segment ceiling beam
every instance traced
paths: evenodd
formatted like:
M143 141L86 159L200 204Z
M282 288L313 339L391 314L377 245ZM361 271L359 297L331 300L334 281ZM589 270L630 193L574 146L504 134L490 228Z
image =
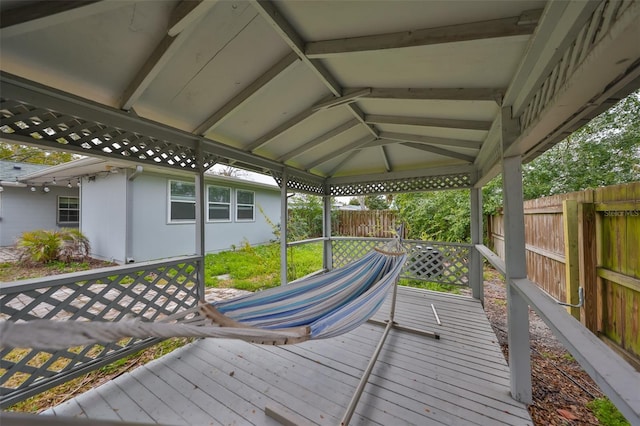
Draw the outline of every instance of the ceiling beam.
M130 110L170 60L180 49L184 43L191 35L197 26L196 25L206 12L216 4L217 0L200 2L196 1L186 0L177 5L171 16L168 32L147 59L122 95L120 103L120 108L126 111Z
M371 124L387 124L402 125L419 126L445 128L488 131L491 127L492 121L483 121L471 120L413 117L382 115L365 115L365 122Z
M201 0L182 0L175 8L170 16L167 34L172 37L173 37L180 33L187 28L192 25L209 11L218 2L209 0L205 1Z
M402 145L415 149L433 153L440 155L458 159L473 163L475 157L441 148L430 145L410 142L403 142Z
M391 132L380 132L380 139L384 139L399 142L408 142L425 143L433 145L438 145L463 148L479 149L483 142L457 139L452 139L428 136Z
M24 2L25 6L18 7L5 10L0 14L0 26L3 38L9 37L35 31L46 28L50 26L61 24L106 11L130 5L128 2L91 0L85 1L72 1L60 0L54 1Z
M311 59L305 55L305 42L291 25L277 9L274 3L270 1L249 0L250 2L267 23L273 27L276 32L282 39L298 56L303 62L320 80L331 92L336 97L342 97L342 88L337 81L320 61ZM352 113L355 118L359 120L374 137L378 136L376 129L364 123L364 114L355 104L347 104L347 109Z
M444 88L440 89L432 88L371 88L369 94L365 97L368 99L387 99L410 100L442 100L465 101L492 101L500 103L505 89L475 88ZM361 88L345 88L343 91L345 97L353 93L362 90Z
M248 86L232 99L203 122L193 133L204 135L211 131L227 117L239 109L250 99L257 94L268 84L276 78L281 75L299 61L298 55L292 52L283 58L276 64Z
M371 92L372 89L367 88L363 89L359 89L343 96L339 97L317 104L313 108L316 110L320 110L333 108L338 106L342 106L356 101L360 98L368 96Z
M351 129L360 124L359 120L353 119L338 127L310 141L280 157L275 161L283 162L287 161L311 150L321 144Z
M307 108L298 114L277 127L247 146L245 150L249 152L253 152L264 146L293 127L301 123L315 114L317 113L310 108Z
M337 172L343 168L352 158L360 152L360 151L361 150L357 149L348 153L331 171L329 171L327 175L330 177L334 176Z
M380 150L382 157L383 162L385 166L385 170L388 172L392 172L392 167L389 158L388 154L386 150L385 146L380 146Z
M343 154L359 148L375 139L372 135L368 135L354 142L348 144L338 149L334 150L327 154L315 160L309 164L305 165L305 167L308 171L318 166L319 165L337 157Z
M357 52L376 51L391 49L468 41L524 35L529 35L534 32L541 10L525 12L519 16L447 26L392 33L310 42L305 45L305 53L308 58L314 59L323 58L334 55Z

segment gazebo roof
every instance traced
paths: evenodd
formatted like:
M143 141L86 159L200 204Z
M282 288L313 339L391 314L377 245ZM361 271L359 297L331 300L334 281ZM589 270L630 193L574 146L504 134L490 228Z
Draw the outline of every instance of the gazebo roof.
M2 135L8 140L187 169L224 163L272 174L280 181L286 169L288 184L294 189L314 193L340 195L470 187L495 175L502 153L532 159L619 98L640 86L640 21L638 4L625 2L469 1L442 2L390 1L276 1L92 2L79 6L77 2L2 2ZM519 136L510 147L501 147L501 135L505 128Z

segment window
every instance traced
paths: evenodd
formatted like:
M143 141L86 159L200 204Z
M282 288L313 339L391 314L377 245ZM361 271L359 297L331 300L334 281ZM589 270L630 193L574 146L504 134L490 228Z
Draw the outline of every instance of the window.
M170 181L170 207L169 218L170 222L187 222L195 220L195 184L193 183L178 181Z
M237 189L236 194L236 221L254 221L254 191L249 191Z
M215 186L208 186L208 217L209 221L231 221L231 192L230 188Z
M79 197L58 196L58 224L75 224L79 223Z

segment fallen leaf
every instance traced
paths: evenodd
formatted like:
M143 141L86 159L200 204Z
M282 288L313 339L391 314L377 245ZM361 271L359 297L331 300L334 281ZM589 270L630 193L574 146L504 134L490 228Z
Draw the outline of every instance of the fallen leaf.
M563 409L557 409L557 412L563 417L568 420L576 420L579 418L576 416L571 412L567 410Z

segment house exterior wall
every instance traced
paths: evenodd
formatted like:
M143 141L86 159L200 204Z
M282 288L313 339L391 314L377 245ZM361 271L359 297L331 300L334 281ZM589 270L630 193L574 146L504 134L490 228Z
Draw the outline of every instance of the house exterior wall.
M83 177L81 191L81 230L88 239L91 245L91 256L100 259L114 261L118 263L124 263L126 259L126 196L127 180L125 172L116 174L100 175L91 180Z
M77 224L57 224L57 218L58 196L78 196L78 188L69 188L62 186L49 186L51 192L45 193L39 188L33 193L29 187L11 187L7 185L0 194L0 246L12 246L23 232L40 229L51 230L58 230L62 228L77 227Z
M142 261L195 253L195 223L169 223L169 180L192 182L194 180L184 177L169 178L165 176L148 173L143 173L130 182L130 192L131 208L130 215L131 247L128 256L136 261ZM265 218L265 214L274 224L279 223L280 211L280 193L278 188L273 190L234 182L222 182L207 178L206 185L212 184L231 188L231 222L208 222L205 227L205 251L210 252L228 250L235 246L239 246L246 240L252 245L267 243L275 238L272 227ZM255 195L255 208L254 221L238 222L235 218L235 192L237 188L254 191Z

